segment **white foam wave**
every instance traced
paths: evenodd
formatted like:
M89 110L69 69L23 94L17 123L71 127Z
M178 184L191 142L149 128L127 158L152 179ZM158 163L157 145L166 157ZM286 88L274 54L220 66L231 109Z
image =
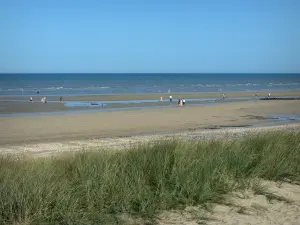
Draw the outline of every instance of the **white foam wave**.
M199 87L219 87L222 85L216 84L204 84L206 85L202 84L196 84L198 85L194 85L192 86Z
M62 86L58 87L51 86L53 87L41 88L41 90L53 90L66 89Z
M235 84L203 84L191 85L194 87L215 87L232 86L232 87L239 86L257 86L266 85L266 84L249 83L239 83ZM294 82L292 83L268 83L267 85L270 86L287 86L300 85L300 83Z
M291 83L269 83L268 86L289 86L300 85L300 83L293 82Z
M108 86L90 86L86 87L83 87L83 89L107 89L111 87Z

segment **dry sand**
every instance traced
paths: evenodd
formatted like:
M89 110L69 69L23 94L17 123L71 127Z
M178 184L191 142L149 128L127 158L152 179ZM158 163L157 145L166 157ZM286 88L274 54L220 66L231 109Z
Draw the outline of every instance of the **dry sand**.
M155 134L134 136L122 137L96 138L77 140L68 140L48 142L15 144L5 145L0 146L0 153L5 154L24 154L27 156L32 157L49 156L85 150L95 151L104 150L123 150L140 144L151 143L162 140L181 140L185 141L192 140L200 140L221 138L230 139L245 136L259 134L260 132L279 131L289 131L300 132L300 123L293 123L295 124L290 124L271 126L236 128L231 128L221 129L188 131L175 133L171 132L166 134Z
M300 186L295 184L285 183L278 183L266 181L261 181L264 188L264 193L260 194L254 194L253 190L248 190L241 192L237 192L227 195L227 204L211 204L211 212L197 207L189 207L181 211L167 211L160 214L157 219L157 223L160 225L197 225L201 224L206 225L273 225L300 225Z

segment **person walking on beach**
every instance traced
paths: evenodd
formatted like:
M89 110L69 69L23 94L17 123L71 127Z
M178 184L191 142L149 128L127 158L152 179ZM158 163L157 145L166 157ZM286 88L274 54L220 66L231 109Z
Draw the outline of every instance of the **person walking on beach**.
M43 97L41 100L42 103L47 103L46 97Z
M33 103L33 99L34 98L30 97L30 103Z
M223 100L224 98L225 100L226 96L223 92L222 97Z
M268 92L268 98L272 97L271 96L270 92L269 94Z
M183 107L184 106L186 101L185 100L183 97L182 102Z
M178 106L183 106L183 101L180 97L178 100Z
M163 101L163 97L160 97L160 101L162 102Z
M170 97L170 102L172 102L172 95L170 95L170 96L169 99Z
M61 97L60 95L60 103L62 103L63 99L62 95Z

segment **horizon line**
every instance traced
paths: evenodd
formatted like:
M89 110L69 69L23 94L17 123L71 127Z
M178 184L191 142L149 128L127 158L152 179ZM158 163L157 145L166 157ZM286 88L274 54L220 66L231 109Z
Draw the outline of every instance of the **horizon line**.
M18 72L0 72L0 75L5 75L10 74L14 75L25 74L23 75L30 74L71 74L118 74L164 74L300 74L300 72L223 72L225 73L219 72L152 72L118 72L120 73L116 72L26 72L22 73Z

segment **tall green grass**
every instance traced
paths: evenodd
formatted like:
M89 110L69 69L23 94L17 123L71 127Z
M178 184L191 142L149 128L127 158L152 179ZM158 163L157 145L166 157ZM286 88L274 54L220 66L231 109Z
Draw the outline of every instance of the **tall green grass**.
M151 217L160 210L164 210L191 205L197 205L210 201L219 202L223 194L242 187L247 181L257 177L272 180L280 180L287 178L298 181L300 177L300 133L286 133L278 132L225 141L163 141L113 153L108 151L84 152L62 157L27 159L0 156L0 224L116 224L121 221L119 215L125 213L134 215Z

